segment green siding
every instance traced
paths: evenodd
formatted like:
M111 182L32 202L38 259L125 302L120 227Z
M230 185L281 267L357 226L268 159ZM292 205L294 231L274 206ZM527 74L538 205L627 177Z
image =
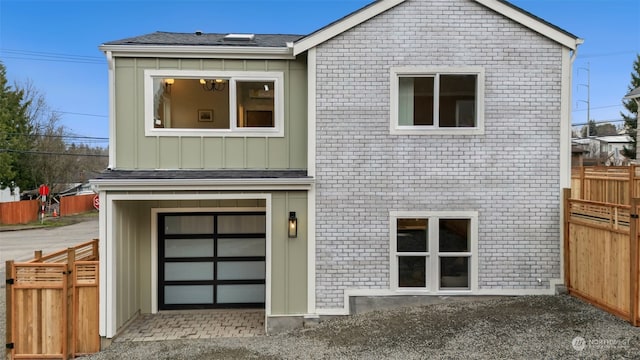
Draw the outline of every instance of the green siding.
M151 208L204 208L265 207L265 201L260 199L227 199L225 200L181 200L115 201L114 232L116 245L117 297L117 327L119 328L138 313L150 313L152 297L151 270L151 250L152 246L151 229ZM303 314L307 312L307 194L304 190L292 192L272 192L271 275L271 311L272 315ZM287 222L289 211L295 211L298 219L298 237L290 240L287 235Z
M307 169L307 82L306 59L292 60L232 60L188 59L146 59L115 58L115 119L116 123L115 144L116 168L121 169ZM145 136L144 111L144 71L148 69L205 70L238 71L282 71L284 75L284 137L225 137Z
M272 201L272 243L271 306L271 315L302 314L307 313L307 227L307 192L281 192L273 194ZM290 211L295 211L298 221L298 238L289 239L287 234L288 216Z

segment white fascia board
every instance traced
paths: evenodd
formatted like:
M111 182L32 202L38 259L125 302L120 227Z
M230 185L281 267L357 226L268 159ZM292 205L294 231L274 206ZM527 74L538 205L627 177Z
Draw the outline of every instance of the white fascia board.
M295 59L291 47L241 47L219 46L199 46L137 45L102 45L98 48L104 52L111 52L114 57L167 57L196 58L200 59L205 58L246 59Z
M196 180L190 179L130 179L124 180L98 179L90 180L90 184L95 185L101 191L227 191L231 190L240 191L269 190L309 190L314 181L312 178L302 179L290 179L285 178L281 179L200 179Z
M380 0L330 25L294 43L293 48L293 55L296 56L352 28L390 9L404 2L406 0Z
M479 3L514 21L555 41L572 50L576 50L578 45L582 44L584 40L573 37L535 18L512 7L500 1L494 0L473 0Z

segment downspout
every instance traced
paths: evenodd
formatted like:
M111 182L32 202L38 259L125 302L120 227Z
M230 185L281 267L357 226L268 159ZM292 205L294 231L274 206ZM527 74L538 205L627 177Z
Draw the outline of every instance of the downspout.
M106 51L105 54L107 59L108 69L108 87L109 109L109 156L108 169L113 169L116 167L115 154L115 137L116 135L115 126L115 61L111 51Z
M576 39L576 43L575 49L568 49L570 55L567 63L565 55L563 55L563 69L561 90L562 94L561 116L560 139L560 213L560 242L559 246L560 252L560 278L552 282L552 292L556 292L554 285L560 285L568 286L564 283L565 277L565 228L566 224L565 213L565 205L563 199L563 189L571 187L571 110L570 112L572 73L573 65L577 56L578 46L583 43L583 39Z

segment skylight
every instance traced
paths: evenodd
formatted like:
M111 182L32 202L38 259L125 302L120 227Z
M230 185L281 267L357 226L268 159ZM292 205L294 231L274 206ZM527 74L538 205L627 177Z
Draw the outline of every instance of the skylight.
M238 34L232 33L227 35L223 38L226 40L235 40L250 41L254 40L255 36L255 34Z

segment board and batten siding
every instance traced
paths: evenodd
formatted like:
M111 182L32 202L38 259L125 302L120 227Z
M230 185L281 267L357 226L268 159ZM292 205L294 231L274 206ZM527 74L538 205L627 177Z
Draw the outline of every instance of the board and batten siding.
M152 238L151 226L152 222L152 209L173 209L182 208L197 209L265 207L265 200L255 199L227 200L180 200L114 201L114 240L116 244L116 276L118 287L116 306L117 311L116 328L120 329L139 313L147 314L152 312L152 241L158 241ZM271 315L293 315L306 314L307 308L307 193L303 191L272 192L271 277ZM295 211L298 219L298 237L294 239L287 238L288 211Z
M136 58L115 58L115 146L116 168L121 170L170 169L307 169L307 71L305 59L293 60L251 60ZM144 71L150 69L167 70L269 71L284 72L284 137L225 137L145 136Z

